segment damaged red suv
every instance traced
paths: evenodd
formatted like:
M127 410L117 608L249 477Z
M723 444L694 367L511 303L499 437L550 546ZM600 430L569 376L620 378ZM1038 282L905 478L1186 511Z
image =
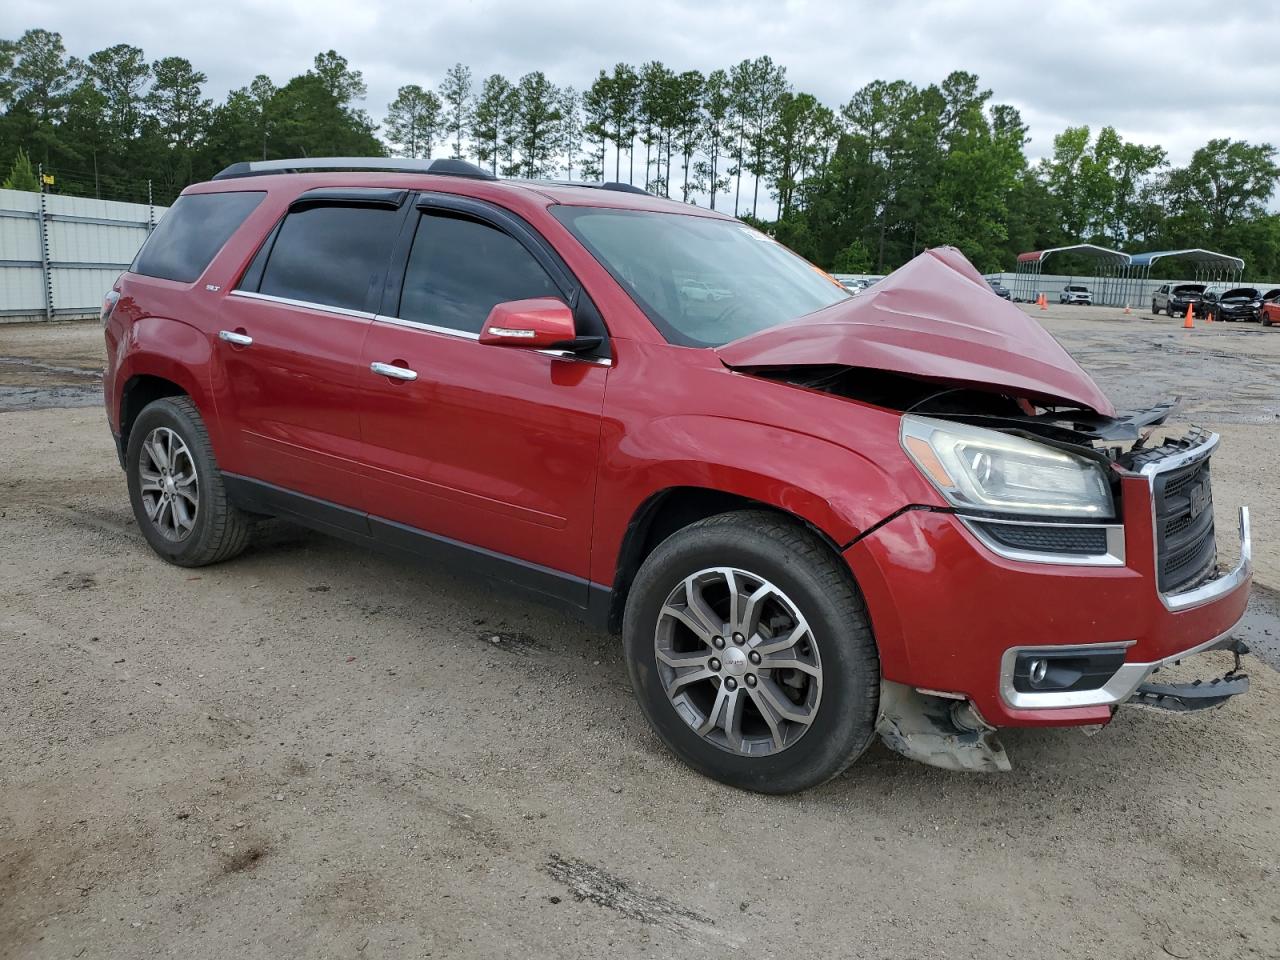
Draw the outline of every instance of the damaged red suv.
M653 728L678 756L706 775L748 789L785 793L818 784L847 768L877 736L902 754L950 769L1007 769L997 727L1105 724L1126 701L1185 709L1220 703L1248 685L1238 671L1201 685L1162 684L1151 675L1167 662L1231 641L1251 584L1248 514L1240 510L1241 562L1219 568L1209 472L1218 437L1198 430L1162 443L1145 439L1169 408L1124 417L1042 327L996 295L955 249L928 251L858 298L766 236L730 218L624 187L501 181L462 161L310 160L238 164L183 193L104 303L107 408L141 532L164 560L190 567L229 559L246 546L258 517L283 517L356 542L478 573L621 633L634 690Z

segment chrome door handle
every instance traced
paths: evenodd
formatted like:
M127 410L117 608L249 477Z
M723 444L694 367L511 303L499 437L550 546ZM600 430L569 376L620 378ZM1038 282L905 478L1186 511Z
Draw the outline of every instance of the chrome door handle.
M416 371L391 364L379 362L371 362L370 369L373 373L405 381L413 381L417 379L418 375Z
M217 334L220 340L239 346L250 346L253 342L252 337L232 331L222 330Z

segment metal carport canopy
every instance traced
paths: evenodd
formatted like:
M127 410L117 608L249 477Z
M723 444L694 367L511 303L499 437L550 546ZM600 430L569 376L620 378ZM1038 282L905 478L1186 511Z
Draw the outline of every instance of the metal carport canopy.
M1041 263L1052 254L1071 252L1079 252L1100 260L1124 266L1130 262L1129 254L1092 244L1084 243L1036 251L1027 252L1019 254L1017 259L1019 263L1033 262Z
M1014 295L1018 300L1029 301L1039 292L1039 278L1043 272L1043 262L1055 254L1077 253L1094 261L1096 265L1093 277L1094 287L1094 303L1105 304L1119 303L1122 298L1120 287L1120 278L1129 268L1130 256L1120 251L1088 243L1077 244L1018 254L1015 272L1018 276L1014 283Z
M1149 267L1162 258L1179 258L1189 260L1198 264L1210 264L1219 265L1239 271L1244 270L1244 261L1240 258L1198 248L1190 249L1146 252L1131 255L1130 260L1131 265L1139 267Z

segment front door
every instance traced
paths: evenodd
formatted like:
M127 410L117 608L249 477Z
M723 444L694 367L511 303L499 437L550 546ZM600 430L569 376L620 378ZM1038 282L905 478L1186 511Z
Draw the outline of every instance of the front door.
M568 574L564 581L545 590L585 605L601 415L608 364L604 359L568 357L526 349L480 345L477 337L491 308L500 301L555 296L577 306L577 316L600 323L565 268L526 228L473 201L457 201L454 210L442 199L435 208L425 209L402 243L405 265L402 288L393 291L368 330L362 360L366 385L360 392L373 527L385 534L425 532L521 562L535 574Z

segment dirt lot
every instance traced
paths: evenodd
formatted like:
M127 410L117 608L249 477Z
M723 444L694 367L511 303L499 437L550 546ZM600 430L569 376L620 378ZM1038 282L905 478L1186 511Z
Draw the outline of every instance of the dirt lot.
M1132 708L1093 738L1078 731L1014 731L1004 736L1015 770L1004 776L948 775L876 748L838 781L799 797L767 798L736 792L695 776L661 749L630 698L617 642L501 593L278 524L240 561L194 572L165 566L137 534L99 403L100 334L95 324L0 328L0 460L0 957L501 957L1280 957L1280 675L1251 659L1254 690L1216 713L1177 718ZM1258 582L1280 588L1280 331L1216 323L1185 334L1175 323L1096 307L1034 311L1125 408L1183 393L1186 415L1225 434L1214 485L1224 532L1239 502L1255 506ZM1261 588L1244 632L1280 667L1280 594Z

